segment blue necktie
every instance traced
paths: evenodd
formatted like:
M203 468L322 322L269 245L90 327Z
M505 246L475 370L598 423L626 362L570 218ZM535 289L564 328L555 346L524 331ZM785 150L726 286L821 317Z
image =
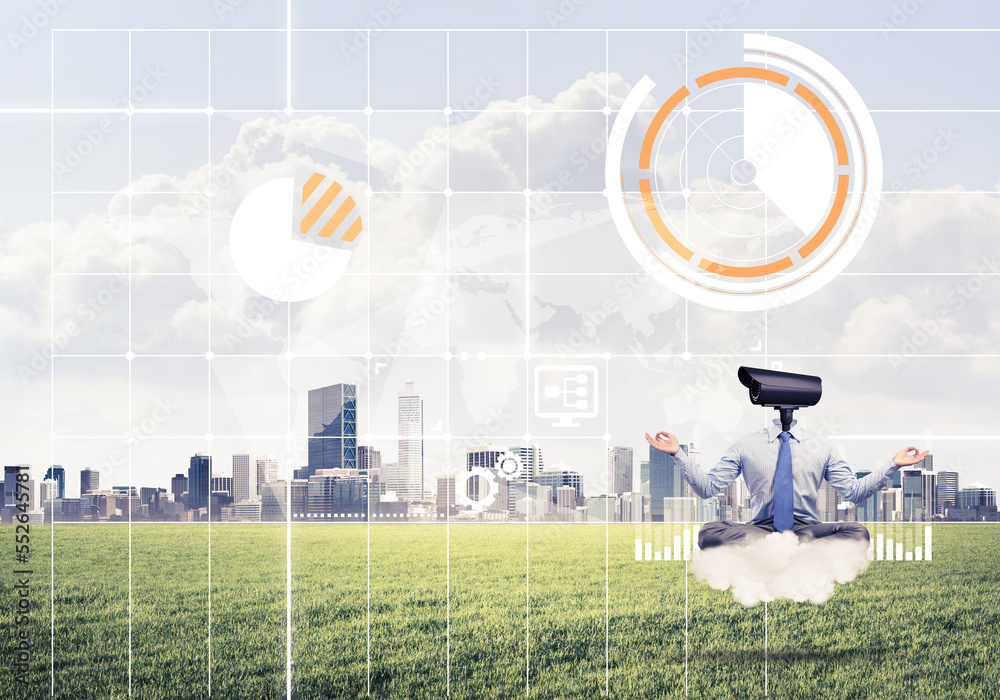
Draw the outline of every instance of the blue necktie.
M791 529L794 523L793 518L793 481L790 446L789 442L791 435L787 432L781 432L778 437L781 442L779 449L774 479L773 514L774 512L773 523L778 532L783 532Z

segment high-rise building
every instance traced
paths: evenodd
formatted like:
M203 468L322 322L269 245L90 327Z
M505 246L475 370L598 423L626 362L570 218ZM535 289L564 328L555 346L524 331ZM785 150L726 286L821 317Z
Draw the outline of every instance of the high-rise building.
M285 522L288 518L288 501L287 497L288 485L286 481L274 481L261 484L260 505L260 521L265 522Z
M210 482L212 457L197 452L190 460L188 476L188 496L187 507L191 509L208 508L210 492Z
M251 497L255 495L260 495L264 483L269 483L278 481L278 476L279 464L278 459L266 454L256 458L256 473L251 479Z
M188 479L183 473L177 473L171 480L171 492L174 497L174 502L180 504L182 501L184 495L188 490Z
M932 521L937 512L936 473L932 471L924 471L922 477L922 503L923 507L922 514L922 520L927 521ZM930 459L930 454L927 459Z
M559 517L564 520L570 519L576 507L576 491L574 487L566 485L567 486L559 486L555 488L555 502L558 509Z
M377 470L382 470L383 466L382 456L380 451L371 446L362 445L358 447L358 468L365 471Z
M0 505L4 507L17 504L16 493L16 489L17 477L21 470L18 465L4 466L4 481L2 495L2 501Z
M356 469L319 470L308 479L308 512L312 517L327 518L343 522L367 520L368 510L368 482L358 474Z
M959 483L959 476L957 472L951 471L938 471L937 476L936 507L936 513L943 516L945 515L948 508L952 508L956 506Z
M878 516L879 492L876 492L864 500L855 504L855 518L857 522L875 522L879 520ZM858 471L856 476L859 480L871 473L870 471Z
M608 462L607 493L614 494L620 494L630 492L634 489L633 478L633 450L629 447L611 447L608 452Z
M535 482L537 475L544 470L544 458L540 447L535 442L528 445L519 445L511 446L507 449L507 453L515 457L521 465L521 475L515 479L508 480L507 499L507 507L508 515L512 520L516 515L515 491L512 484Z
M920 469L926 471L933 471L933 462L934 454L928 454L924 459L912 466L913 469Z
M96 491L100 489L100 473L98 470L89 468L81 470L80 484L81 482L80 491L81 496L85 495L88 491Z
M51 497L54 498L65 498L65 469L60 465L53 465L48 468L45 477L46 480L54 480L57 484L57 494Z
M566 465L556 464L548 469L543 470L536 475L535 481L541 485L549 487L553 493L554 504L558 488L564 486L569 486L573 487L577 498L583 498L583 479L579 472L574 470L569 469Z
M965 488L958 491L957 500L957 508L970 508L996 506L996 491L979 482L974 482Z
M58 494L58 484L56 481L49 479L44 479L40 485L39 498L39 508L47 500L52 500L59 497Z
M903 498L902 509L902 521L907 522L923 521L924 507L924 500L923 495L924 491L923 474L922 469L904 469L902 480L902 494Z
M233 499L233 494L234 482L233 477L226 476L220 473L212 474L211 483L211 494L222 493L227 495L231 501Z
M240 503L248 499L251 495L258 496L258 489L255 477L251 482L250 457L249 452L237 452L232 455L232 466L233 472L231 493L234 503ZM213 487L213 491L217 490Z
M449 474L438 474L436 481L437 491L435 504L437 513L440 515L447 513L454 513L454 509L456 502L456 476L453 472Z
M308 467L304 470L295 470L295 479L307 479L320 469L355 469L357 465L357 407L356 384L337 384L308 391Z
M821 522L834 522L838 520L838 508L839 502L838 498L839 494L835 491L827 480L823 479L817 494L817 514Z
M649 446L649 462L640 467L640 478L642 493L650 497L650 521L655 522L663 522L664 518L663 506L665 498L678 498L684 496L684 480L673 456Z
M397 491L397 496L400 500L415 501L423 499L424 477L423 408L423 401L416 390L412 379L406 379L403 390L398 393L398 455L399 471L403 478L402 489Z
M697 499L693 497L665 497L662 502L664 522L685 523L694 522L698 521L698 508Z
M466 448L466 470L470 471L475 468L484 468L496 473L498 465L504 454L504 450L490 442L483 445ZM472 476L466 480L466 492L469 499L478 502L481 496L486 496L486 487L481 487L479 476ZM507 505L509 511L509 502L512 498L512 489L507 489L507 501L502 504ZM523 483L523 479L517 480Z

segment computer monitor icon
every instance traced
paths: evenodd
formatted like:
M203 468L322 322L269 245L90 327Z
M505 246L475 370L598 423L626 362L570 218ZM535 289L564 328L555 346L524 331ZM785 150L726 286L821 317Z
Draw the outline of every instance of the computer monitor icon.
M595 417L598 412L598 384L597 367L593 365L538 365L534 372L534 412L537 417L556 419L552 427L580 427L574 419Z

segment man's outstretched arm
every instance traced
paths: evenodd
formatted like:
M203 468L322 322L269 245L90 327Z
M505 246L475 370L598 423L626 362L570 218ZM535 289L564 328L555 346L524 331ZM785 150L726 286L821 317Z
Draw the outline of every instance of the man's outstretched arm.
M825 476L831 486L848 500L855 503L862 501L881 489L888 479L901 468L919 463L929 454L929 449L921 452L915 447L910 446L899 450L890 461L859 480L853 471L835 449L831 445Z
M720 461L707 472L696 466L680 446L677 437L665 431L659 431L654 439L646 432L645 437L651 446L674 457L683 476L700 498L709 498L716 495L736 479L741 472L740 456L736 445L730 447Z

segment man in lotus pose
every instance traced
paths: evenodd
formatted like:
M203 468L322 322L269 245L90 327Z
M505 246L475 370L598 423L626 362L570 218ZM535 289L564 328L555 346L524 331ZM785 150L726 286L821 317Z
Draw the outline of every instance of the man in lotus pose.
M742 474L751 493L752 520L747 523L720 521L705 524L700 531L698 547L705 549L726 544L745 543L773 532L793 531L800 539L836 538L869 541L868 529L860 523L846 522L821 523L817 515L817 493L823 479L848 500L857 503L873 495L899 469L917 464L930 453L911 446L898 450L893 459L859 480L827 439L799 427L796 420L792 420L789 430L784 432L778 419L766 428L747 434L733 444L718 463L706 472L692 463L674 435L664 431L657 432L655 438L646 433L645 438L655 449L673 456L682 474L699 498L708 498L717 494Z

